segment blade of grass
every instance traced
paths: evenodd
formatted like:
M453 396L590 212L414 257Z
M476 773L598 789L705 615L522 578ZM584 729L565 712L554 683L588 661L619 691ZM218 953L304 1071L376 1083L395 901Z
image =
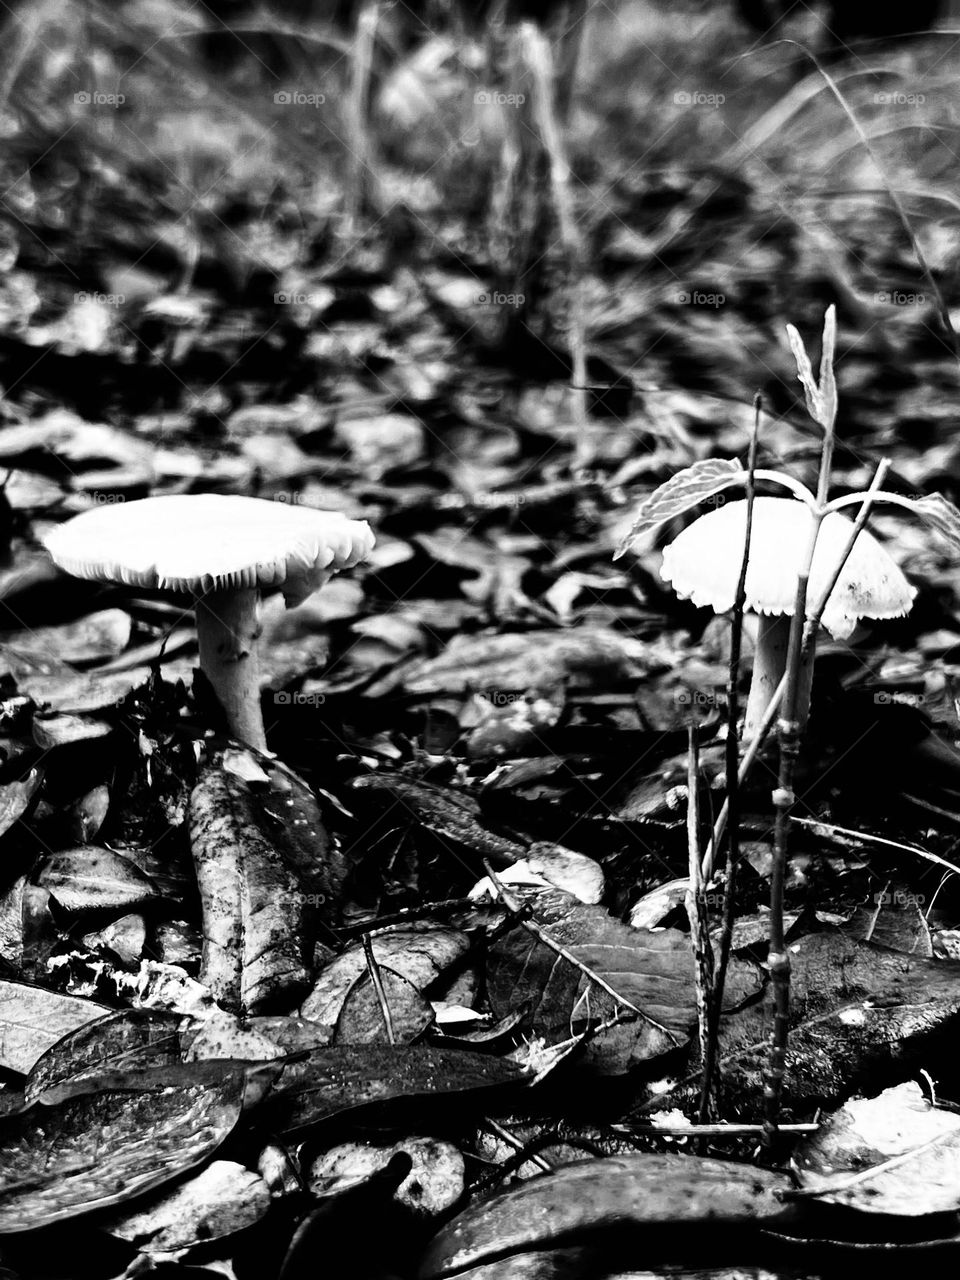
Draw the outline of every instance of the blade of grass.
M927 260L900 195L864 129L836 81L810 50L795 40L782 40L774 43L795 46L810 60L844 113L876 171L880 180L890 199L898 219L909 240L924 279L934 297L938 314L953 357L960 369L960 342L951 320L947 304Z
M571 172L561 128L556 97L556 73L551 45L539 27L531 22L522 22L519 29L522 54L532 76L534 88L534 115L541 142L548 159L550 185L566 264L573 420L577 430L577 455L575 465L582 467L589 465L591 453L587 407L587 372L585 318L582 279L582 248L580 234L576 224L571 186Z

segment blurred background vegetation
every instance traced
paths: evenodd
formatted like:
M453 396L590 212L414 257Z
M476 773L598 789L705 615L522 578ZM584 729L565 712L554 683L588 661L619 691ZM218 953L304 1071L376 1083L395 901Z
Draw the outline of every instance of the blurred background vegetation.
M803 7L774 33L802 42L820 55L836 93L800 43L766 43L741 15L750 6L700 0L522 5L507 16L538 12L554 55L556 107L579 246L562 241L518 22L504 21L502 4L299 1L273 8L186 0L44 1L12 7L3 25L0 373L9 393L6 413L62 402L93 418L178 409L214 426L230 409L307 391L423 405L444 401L465 367L485 370L487 406L535 385L542 414L569 415L571 277L589 355L592 412L627 423L641 411L667 441L706 429L740 447L754 389L777 413L795 404L783 319L817 328L828 302L839 308L845 433L875 446L895 442L908 473L911 449L944 448L943 476L950 477L957 366L944 312L956 307L960 206L956 190L958 38L945 32L836 50L822 26L827 11Z

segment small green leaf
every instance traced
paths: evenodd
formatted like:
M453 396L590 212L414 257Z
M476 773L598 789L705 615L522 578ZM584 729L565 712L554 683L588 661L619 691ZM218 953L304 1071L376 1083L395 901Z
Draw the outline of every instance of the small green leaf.
M825 314L823 333L819 382L815 379L810 361L800 334L793 325L788 324L786 328L790 344L798 369L798 378L804 387L807 410L812 418L831 434L835 422L837 410L837 392L833 366L836 340L836 308L831 305Z
M801 337L794 325L788 324L786 328L791 347L798 369L798 377L804 388L806 404L808 412L815 421L820 421L820 404L819 389L813 374L812 367Z
M819 397L822 414L821 423L828 432L832 431L837 416L837 391L834 370L834 361L836 337L836 307L832 305L826 310L823 333L819 385Z
M640 536L662 523L687 511L714 494L736 484L743 483L747 474L738 460L704 459L679 472L653 492L643 504L633 525L616 550L614 559L620 558Z

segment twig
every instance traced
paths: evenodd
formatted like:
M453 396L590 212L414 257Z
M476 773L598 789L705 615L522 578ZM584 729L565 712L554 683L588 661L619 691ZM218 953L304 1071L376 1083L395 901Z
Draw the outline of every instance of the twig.
M780 758L777 785L772 796L775 812L774 847L770 883L769 953L766 963L771 976L773 999L773 1024L764 1087L765 1111L764 1145L769 1150L774 1146L786 1063L790 1006L790 959L785 944L784 893L791 827L790 818L795 801L794 780L809 697L809 685L802 677L806 654L810 662L817 628L807 629L807 597L811 570L829 493L837 409L837 398L833 367L835 336L835 308L829 307L824 324L819 381L815 380L800 335L791 326L787 327L810 415L824 428L816 499L807 544L799 569L789 636L784 688L778 725Z
M392 1017L382 980L380 969L374 953L371 937L368 933L364 933L362 941L363 949L369 974L379 1002L389 1044L394 1045L396 1041Z
M554 1172L555 1166L537 1152L527 1152L525 1144L507 1129L494 1119L485 1116L482 1123L497 1137L525 1157L527 1161L536 1165L545 1172L550 1173Z
M736 878L739 860L739 673L742 645L743 620L746 598L746 584L751 544L755 490L755 474L762 406L759 392L754 399L754 423L749 448L745 494L746 502L745 539L735 599L731 631L727 691L728 716L725 755L727 785L725 801L729 828L726 861L726 885L723 902L722 929L713 986L702 1078L699 1118L702 1123L707 1115L719 1049L719 1028L726 978L735 922Z
M688 1125L653 1125L639 1129L626 1126L612 1126L616 1129L629 1129L631 1136L654 1137L739 1137L761 1135L763 1131L763 1124L754 1124L697 1123ZM780 1125L780 1132L802 1134L818 1132L821 1126L816 1123L797 1123Z
M817 498L821 515L816 520L807 562L799 577L788 650L782 710L779 724L780 768L773 800L776 809L773 864L771 873L769 969L773 983L774 1018L765 1083L765 1145L770 1149L775 1138L785 1067L789 1025L790 960L785 943L783 913L784 888L794 797L793 782L800 742L800 725L797 699L802 662L812 659L818 625L844 565L866 523L890 462L885 459L880 463L850 533L844 551L813 616L806 617L806 590L819 526L825 516L833 445L834 393L833 412L824 423L825 436ZM823 386L824 365L833 378L826 346L820 379Z
M696 722L692 718L688 731L688 764L687 779L688 793L687 816L688 854L688 875L685 901L694 959L698 1031L701 1060L706 1065L709 1055L708 1046L713 984L713 954L700 872L699 809L699 742ZM709 1108L709 1094L705 1092L701 1099L701 1113Z
M910 854L944 868L949 873L960 876L960 866L950 862L938 855L931 853L916 846L893 840L871 833L865 833L815 819L798 817L792 817L792 823L806 828L816 835L824 836L828 839L832 837L848 847L852 845L862 847L868 845L871 849L878 846Z

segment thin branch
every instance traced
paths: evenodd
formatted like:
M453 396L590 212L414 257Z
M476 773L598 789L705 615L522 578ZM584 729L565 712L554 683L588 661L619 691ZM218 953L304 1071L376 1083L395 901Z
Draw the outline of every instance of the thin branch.
M725 800L729 828L726 862L727 874L723 905L722 929L713 985L700 1100L700 1121L705 1120L712 1091L719 1049L719 1029L727 971L735 923L736 879L739 860L739 671L742 647L743 620L746 598L746 584L752 535L756 463L762 406L760 393L754 399L754 422L749 449L745 493L746 503L745 538L735 599L731 631L727 689L728 716L725 755L727 787Z

